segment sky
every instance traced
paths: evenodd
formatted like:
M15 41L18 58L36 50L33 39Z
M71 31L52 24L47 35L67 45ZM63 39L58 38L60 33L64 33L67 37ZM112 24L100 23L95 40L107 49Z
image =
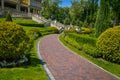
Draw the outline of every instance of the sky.
M62 3L59 4L61 8L62 7L70 7L71 5L71 0L62 0Z
M71 0L62 0L62 3L59 4L60 7L70 7L71 5ZM100 4L100 0L99 1L98 3Z

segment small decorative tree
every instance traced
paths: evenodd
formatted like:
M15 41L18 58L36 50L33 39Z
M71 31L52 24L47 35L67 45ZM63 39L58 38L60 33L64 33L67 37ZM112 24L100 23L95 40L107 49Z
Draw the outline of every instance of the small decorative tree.
M4 21L7 21L12 22L12 18L9 12L6 14L6 20Z

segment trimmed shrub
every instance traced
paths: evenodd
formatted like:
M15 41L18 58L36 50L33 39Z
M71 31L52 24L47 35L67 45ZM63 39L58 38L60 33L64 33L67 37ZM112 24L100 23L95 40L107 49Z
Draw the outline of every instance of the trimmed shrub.
M97 43L96 44L98 48L103 54L103 58L109 61L117 63L120 63L120 26L118 27L110 28L106 30L106 31L102 33L98 39Z
M87 54L93 57L98 58L102 56L101 52L96 48L96 43L97 39L92 37L90 37L86 35L81 35L73 33L68 33L64 38L64 39L67 43L80 50L82 50Z
M83 47L84 52L85 52L89 55L96 58L102 57L102 55L99 50L95 47L93 47L93 46L88 44L84 44Z
M54 33L59 33L59 30L55 27L50 27L50 30Z
M6 14L6 18L5 21L7 21L12 22L12 18L9 12Z
M73 33L69 33L66 35L70 37L69 38L76 40L78 43L79 44L89 44L95 46L96 46L96 40L98 39L91 37L90 37L87 35L82 35Z
M66 33L76 33L76 32L75 28L70 28L69 30L65 30Z
M82 46L77 43L75 39L74 39L69 38L69 36L65 36L64 40L71 45L78 49L82 49Z
M30 38L26 35L26 33L21 26L15 23L11 22L1 22L0 25L0 61L2 61L11 62L16 61L22 58L23 56L27 56L29 54L32 47L32 42Z
M32 35L34 38L35 39L36 39L41 36L42 36L42 35L39 29L35 28L33 28L30 30Z
M82 29L82 33L85 34L87 34L92 33L92 29L83 27L80 29Z

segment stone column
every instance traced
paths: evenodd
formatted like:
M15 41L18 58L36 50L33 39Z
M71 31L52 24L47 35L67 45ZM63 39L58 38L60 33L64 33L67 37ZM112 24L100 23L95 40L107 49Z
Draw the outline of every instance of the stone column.
M36 8L36 14L38 14L38 10Z
M37 9L35 9L35 14L37 14Z
M30 14L30 6L28 6L28 17Z
M1 5L3 15L4 13L4 0L1 0Z
M30 16L30 8L31 10L30 5L31 4L30 0L28 0L28 16Z
M16 8L19 13L20 11L20 0L17 0L17 3Z
M36 9L36 13L38 14L38 9Z
M35 14L35 9L33 7L33 14Z

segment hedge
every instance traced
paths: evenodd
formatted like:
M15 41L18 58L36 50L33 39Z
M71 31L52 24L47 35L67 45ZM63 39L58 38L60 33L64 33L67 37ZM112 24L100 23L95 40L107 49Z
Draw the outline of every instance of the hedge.
M100 52L96 47L96 43L97 39L92 37L86 36L88 35L83 35L72 33L67 33L67 34L64 38L65 41L74 47L80 50L84 50L82 51L86 52L86 54L90 55L96 58L101 57L101 53Z

